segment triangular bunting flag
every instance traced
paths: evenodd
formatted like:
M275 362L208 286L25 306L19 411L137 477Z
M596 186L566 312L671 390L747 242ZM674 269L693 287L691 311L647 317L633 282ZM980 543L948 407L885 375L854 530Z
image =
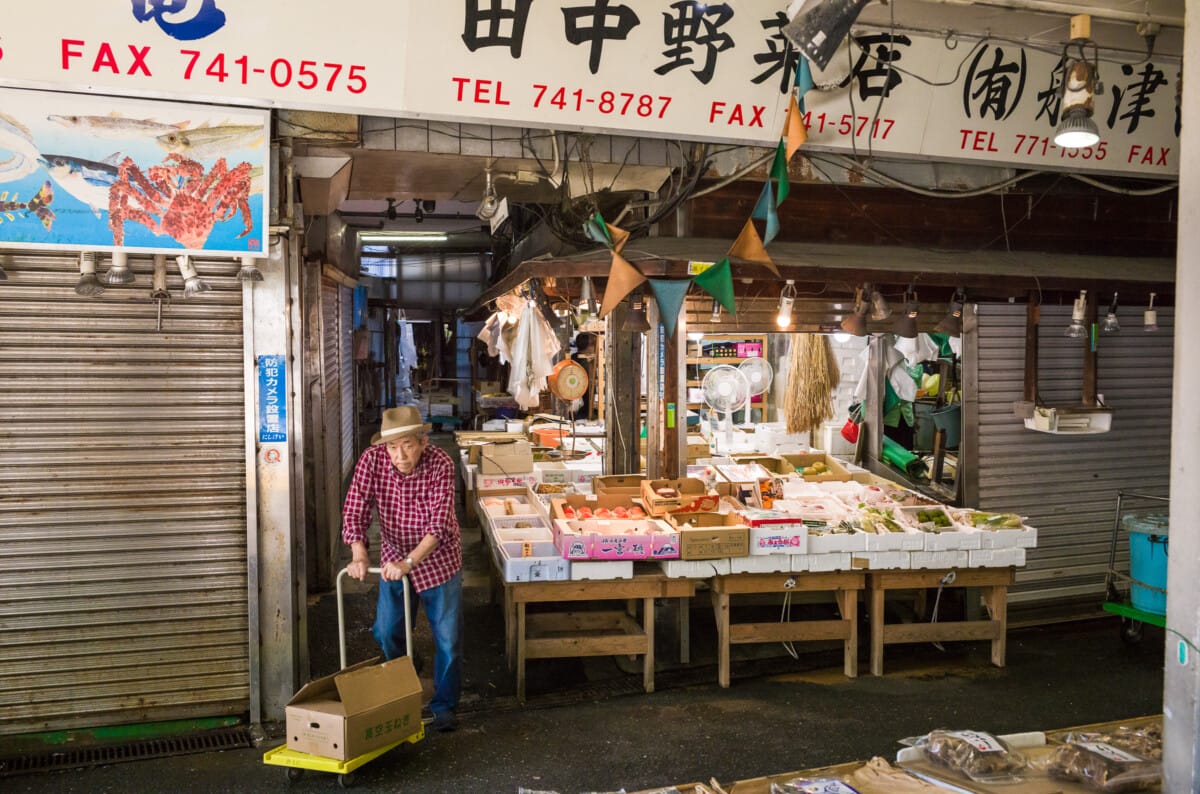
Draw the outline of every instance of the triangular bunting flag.
M765 182L762 192L752 213L751 218L766 221L766 235L763 241L764 246L769 244L777 235L779 231L779 222L771 180L769 179Z
M598 316L602 319L615 308L618 303L645 280L644 276L621 256L613 250L612 255L612 263L604 292L602 304Z
M770 178L776 181L776 196L775 207L781 206L790 191L785 142L781 140L777 148L776 155L771 168Z
M797 103L794 96L790 102L789 109L787 116L785 135L787 148L786 152L787 160L790 161L795 152L807 139L807 132L803 118L803 110ZM800 60L806 63L805 58Z
M604 245L610 249L614 247L614 243L609 231L609 227L598 211L586 221L584 225L584 230L588 237L596 242Z
M807 58L801 57L797 66L796 73L796 87L799 98L799 108L802 115L805 111L804 104L804 98L808 91L814 88L815 84L811 72L811 68Z
M741 232L729 251L728 256L765 265L778 277L782 276L766 251L762 241L752 221L748 219Z
M648 279L658 305L660 320L669 336L674 336L679 314L692 280L678 280Z
M720 261L693 278L693 282L702 289L713 296L716 301L732 315L736 315L736 308L733 282L729 258L725 257Z
M630 237L630 233L622 229L606 223L606 229L612 242L612 249L617 252L621 252L624 246Z

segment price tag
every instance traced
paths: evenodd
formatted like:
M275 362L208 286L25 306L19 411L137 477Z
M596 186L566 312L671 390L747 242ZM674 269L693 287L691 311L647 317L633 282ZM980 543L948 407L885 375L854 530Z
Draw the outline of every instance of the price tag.
M1004 746L1000 744L996 738L989 734L981 732L969 731L962 731L948 734L969 743L978 751L987 753L998 752L1005 752Z
M1080 743L1081 746L1098 755L1110 760L1124 763L1135 762L1142 762L1144 759L1108 744L1096 742L1097 743Z

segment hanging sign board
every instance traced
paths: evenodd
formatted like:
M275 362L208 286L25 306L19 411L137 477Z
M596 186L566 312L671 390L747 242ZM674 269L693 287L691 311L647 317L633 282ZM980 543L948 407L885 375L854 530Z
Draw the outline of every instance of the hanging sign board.
M1096 94L1094 118L1102 140L1089 149L1063 149L1052 142L1059 121L1061 81L1065 70L1061 55L1002 41L958 42L952 50L946 40L898 32L855 31L849 57L855 61L842 83L830 91L811 90L804 96L809 137L803 151L831 151L858 156L917 156L935 160L953 160L1044 170L1083 171L1165 179L1177 177L1180 163L1179 62L1156 57L1133 65L1100 57L1099 71L1104 90Z
M6 10L0 56L0 84L243 104L574 130L617 130L675 139L733 141L774 145L778 141L799 55L781 33L787 18L781 0L744 0L722 3L652 0L449 0L433 3L414 0L328 5L259 0L56 0L50 15L38 4L22 3ZM336 13L336 26L354 35L328 35ZM286 19L286 35L270 35Z
M396 86L403 83L405 48L414 1L328 4L274 0L55 0L54 4L6 3L0 53L0 83L40 88L49 87L121 95L186 98L217 103L321 108L351 112L398 107ZM422 14L435 15L434 4L426 3Z
M173 254L190 253L266 257L269 113L264 111L0 88L0 247L138 251Z
M263 355L258 357L258 439L259 443L284 443L288 441L287 426L286 376L285 359L283 355Z

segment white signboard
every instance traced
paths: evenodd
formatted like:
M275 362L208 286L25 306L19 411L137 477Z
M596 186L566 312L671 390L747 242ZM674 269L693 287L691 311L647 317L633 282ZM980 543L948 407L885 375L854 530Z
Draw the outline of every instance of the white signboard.
M723 140L774 145L779 138L798 55L780 31L786 22L784 0L753 0L707 4L681 0L442 0L436 3L408 0L333 5L309 0L55 0L54 4L12 3L0 28L0 85L92 91L103 93L464 121L492 121L546 128L623 130L668 138Z
M499 0L452 0L439 4L437 13L421 14L418 35L409 36L405 108L413 113L444 118L474 117L554 129L618 129L688 140L725 140L777 145L799 54L780 32L787 20L784 0L755 0L721 3L662 0Z
M1095 118L1102 140L1090 149L1064 149L1052 143L1059 118L1059 88L1064 70L1061 56L1005 42L960 43L950 50L942 38L856 31L855 64L848 79L834 92L809 91L805 97L809 135L805 150L830 150L848 154L918 156L936 160L960 160L1035 169L1103 172L1150 178L1175 178L1179 170L1179 62L1158 58L1130 65L1101 59L1099 72L1104 89L1095 96Z
M309 1L307 10L278 0L56 0L52 3L6 3L0 34L0 84L95 91L101 93L209 100L224 103L333 108L349 111L395 107L396 85L405 76L402 49L412 2L331 5Z

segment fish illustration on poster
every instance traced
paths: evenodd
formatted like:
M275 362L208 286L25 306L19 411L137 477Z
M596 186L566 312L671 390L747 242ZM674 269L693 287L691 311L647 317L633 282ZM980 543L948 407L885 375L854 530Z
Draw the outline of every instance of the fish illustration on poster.
M267 193L270 135L270 113L263 110L0 88L0 248L46 248L101 251L119 249L149 253L266 256Z

